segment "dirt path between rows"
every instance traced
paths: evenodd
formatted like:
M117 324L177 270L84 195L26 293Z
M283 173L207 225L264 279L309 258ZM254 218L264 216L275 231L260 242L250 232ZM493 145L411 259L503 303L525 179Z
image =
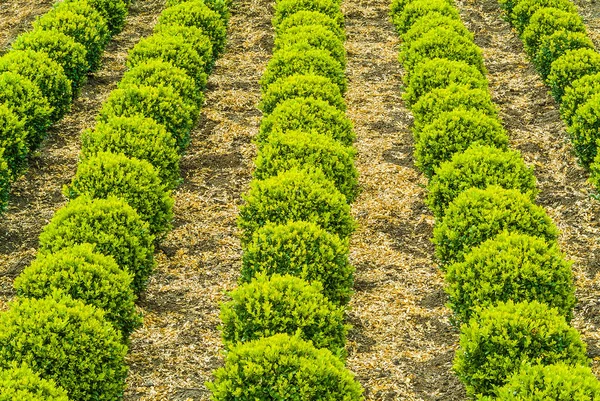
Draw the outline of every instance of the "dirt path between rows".
M599 0L574 0L574 3L578 6L580 15L582 16L588 28L588 32L590 36L594 42L597 49L600 50L600 4Z
M12 41L21 33L31 29L31 24L37 17L46 13L51 7L55 0L3 0L0 6L0 54L4 53Z

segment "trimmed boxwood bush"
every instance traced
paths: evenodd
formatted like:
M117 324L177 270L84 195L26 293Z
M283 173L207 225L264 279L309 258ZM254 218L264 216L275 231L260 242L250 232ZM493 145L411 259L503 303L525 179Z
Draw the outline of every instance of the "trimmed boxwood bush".
M392 21L401 37L403 35L421 18L425 19L429 18L430 13L435 13L435 16L440 15L444 15L460 21L460 16L458 11L451 1L443 0L415 0L406 5L401 12L392 15Z
M112 401L121 398L124 390L127 371L125 360L127 348L121 341L121 336L105 318L104 312L81 301L64 296L55 296L42 299L20 298L10 304L10 309L0 315L0 361L6 364L9 360L19 364L25 363L35 371L44 379L53 379L57 385L66 390L71 401L86 401L91 399L101 401Z
M497 185L506 189L516 189L534 200L537 194L536 179L533 173L533 169L526 166L520 153L513 150L503 150L492 146L480 145L473 145L463 152L455 153L450 161L443 162L435 171L428 184L428 194L427 203L437 220L442 218L448 205L461 193L470 188L474 187L484 189L491 185Z
M457 33L471 41L473 41L473 35L465 26L460 19L435 12L428 13L426 18L418 18L408 31L402 35L403 46L409 45L426 33L437 28L443 28Z
M523 32L522 39L526 50L530 57L534 57L538 50L541 43L544 38L558 32L562 31L575 33L576 32L585 33L586 29L584 24L578 14L574 14L569 12L554 8L541 8L531 17L531 22Z
M3 157L4 149L0 148L0 214L4 212L7 207L11 184L11 172L6 161Z
M4 160L9 171L9 179L12 181L16 180L25 168L28 151L26 140L27 134L24 128L24 124L12 110L4 104L0 104L0 149L2 149L2 160Z
M66 391L56 385L53 380L49 380L41 379L38 374L33 371L24 364L20 366L14 363L5 369L0 369L0 401L69 401Z
M226 25L230 17L230 13L229 8L232 2L231 0L167 0L166 7L170 7L181 4L187 2L198 2L203 3L207 6L212 10L217 12L221 17Z
M471 146L478 144L482 145L487 144L505 150L508 145L508 136L502 125L496 118L487 116L483 111L457 109L456 110L439 114L437 118L423 128L418 134L418 138L415 144L414 156L417 166L424 172L427 177L432 177L435 169L442 163L451 159L455 153L462 152Z
M329 52L334 59L336 59L345 69L346 63L346 53L344 44L334 32L330 31L327 27L320 25L304 25L288 28L285 32L275 37L274 44L274 52L282 50L289 50L304 51L312 49L321 49Z
M564 362L570 365L584 365L588 363L585 344L581 339L578 331L570 326L557 310L537 301L516 303L509 301L482 311L466 325L461 328L460 347L456 354L454 365L454 369L465 385L469 395L494 395L497 387L502 386L508 382L511 375L518 372L523 363L529 363L547 365L559 362Z
M139 293L145 288L147 280L153 270L154 264L153 254L154 250L154 238L149 232L148 224L143 221L132 207L122 200L114 197L106 199L91 199L82 195L57 211L51 221L44 229L39 238L39 254L53 253L65 248L84 243L94 244L97 252L114 258L120 268L131 273L134 277L132 286L135 292Z
M132 331L141 326L142 320L140 314L136 312L135 296L131 287L132 279L130 274L120 269L112 257L94 252L94 246L90 244L82 244L66 248L52 254L41 254L15 279L14 286L18 296L41 299L51 295L55 292L59 291L73 298L103 310L106 318L122 335L125 340Z
M465 256L465 261L449 265L445 276L447 284L446 291L449 296L449 305L459 321L466 322L470 319L477 308L484 308L510 300L517 302L537 300L557 309L569 322L573 316L572 309L575 303L574 282L570 263L560 251L555 243L546 243L543 239L523 234L504 232L474 248Z
M309 342L284 334L278 334L273 336L237 345L228 352L225 359L225 366L216 370L214 382L207 384L214 401L222 401L238 399L249 400L280 400L284 399L310 401L358 401L363 399L361 386L355 381L352 373L344 367L344 363L327 349L317 349Z
M530 24L531 26L530 20L537 11L543 8L552 8L567 12L578 18L577 10L574 4L569 0L519 0L512 10L510 17L511 22L517 31L521 34Z
M333 18L321 12L317 11L301 10L289 15L284 19L275 27L276 35L283 35L289 29L293 27L309 25L320 25L325 27L336 35L343 43L346 39L345 32L341 25Z
M448 207L445 215L441 222L435 226L433 241L436 246L436 255L443 269L447 264L462 261L471 248L478 245L505 230L539 237L551 242L556 241L558 234L558 230L543 208L534 204L529 197L514 189L504 189L498 186L492 185L485 189L471 188L461 193Z
M278 34L282 33L279 26L287 18L301 11L310 11L322 13L334 20L341 30L344 26L344 17L341 12L339 2L336 0L279 0L275 8L274 16L272 20L272 24ZM311 19L315 18L313 14ZM302 23L306 23L305 19Z
M551 66L551 71L547 80L551 90L552 94L557 102L560 103L567 87L568 87L575 81L586 75L600 73L600 54L593 49L583 48L584 49L570 50L553 62Z
M128 3L122 0L86 0L86 2L99 12L106 21L110 34L114 35L122 31L128 11L127 6ZM78 1L80 0L67 0L66 3L71 2Z
M304 169L317 168L321 170L327 178L333 181L336 187L346 198L348 203L352 203L358 194L358 173L354 165L355 149L345 146L328 136L316 133L307 133L299 131L290 131L285 133L278 132L269 136L268 140L260 150L255 161L256 167L254 174L255 179L262 180L276 175L281 172L294 168Z
M155 34L182 38L186 42L191 45L194 50L199 54L202 59L204 72L208 75L214 67L215 61L213 50L213 45L211 40L204 30L193 26L159 24L154 27ZM202 76L200 76L197 85L200 91L206 88L206 80L202 81Z
M291 221L306 221L315 223L329 232L338 235L342 238L346 238L355 230L355 223L351 215L349 206L344 195L337 190L333 182L326 178L320 170L307 171L294 168L264 180L255 180L251 182L249 191L244 197L245 204L241 208L238 220L238 225L242 232L242 242L246 243L250 241L254 232L269 222L281 224Z
M593 43L586 33L580 32L573 32L561 30L550 35L542 37L533 61L538 71L544 80L546 80L551 70L551 66L553 62L565 54L568 50L575 50L584 48L593 49L594 47Z
M590 166L590 174L589 181L598 191L600 188L600 157L596 156L593 163Z
M81 137L82 146L80 158L84 160L95 155L100 152L122 153L126 156L148 161L156 169L161 180L170 190L174 188L180 183L179 166L180 156L177 150L176 141L164 127L153 119L140 116L132 117L111 117L105 122L98 122L94 130L86 130Z
M344 308L336 305L322 295L322 285L317 282L310 284L303 279L287 275L277 275L267 276L261 273L251 282L240 286L230 294L232 300L221 305L222 335L225 343L229 348L239 342L246 342L280 333L285 333L291 335L298 334L302 339L311 341L316 348L326 348L339 356L343 356L346 337L348 327L344 323Z
M567 125L568 126L572 125L574 116L575 116L578 109L588 101L591 97L600 92L600 72L592 75L587 75L571 83L571 85L566 88L560 107L561 116Z
M572 144L581 164L587 168L591 164L598 154L598 140L600 137L600 91L587 99L584 104L580 105L574 115L572 120L572 124L568 129Z
M277 274L284 275L289 274L303 279L311 283L320 282L323 286L323 293L328 299L337 304L344 304L349 301L352 289L354 268L350 264L348 260L348 240L341 240L337 235L331 234L313 223L303 221L287 222L281 225L268 223L254 233L252 240L245 245L242 259L241 282L249 282L257 275L263 273L270 275Z
M260 146L265 143L270 133L279 132L285 133L291 131L315 132L328 136L339 141L344 145L351 146L355 138L352 123L348 118L344 111L338 109L323 100L311 98L295 98L280 102L275 108L269 116L262 118L259 132L255 140Z

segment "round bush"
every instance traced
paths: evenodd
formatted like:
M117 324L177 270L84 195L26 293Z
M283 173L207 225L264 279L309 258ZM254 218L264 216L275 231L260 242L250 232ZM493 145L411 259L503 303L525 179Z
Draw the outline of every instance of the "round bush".
M415 0L406 5L400 13L392 15L392 21L401 37L420 19L428 19L430 13L436 13L435 16L442 15L458 20L460 20L460 16L458 11L454 5L450 2L445 0Z
M324 173L326 177L334 182L336 187L346 198L348 203L352 203L358 194L358 173L354 165L355 149L345 146L328 136L316 133L307 133L299 131L290 131L285 133L278 132L271 135L266 143L260 150L255 161L256 167L254 174L255 178L261 180L274 176L280 173L293 168L305 169L318 168Z
M127 371L125 360L127 348L121 341L120 335L106 319L103 311L68 297L60 297L56 296L43 299L21 298L11 304L9 310L0 315L0 325L3 329L0 333L0 361L12 361L19 364L25 363L46 380L52 379L67 392L70 400L75 401L91 400L110 401L121 398L124 390Z
M581 339L577 330L569 326L564 317L560 316L557 310L537 301L516 303L509 301L482 311L466 325L461 328L460 347L456 354L453 368L465 385L469 395L494 395L496 387L506 384L512 374L517 373L523 362L546 365L564 361L570 365L584 365L588 363L585 344Z
M47 56L62 67L66 76L71 82L71 88L74 97L77 92L78 88L82 85L86 77L89 66L86 59L86 50L83 45L74 41L74 39L57 30L35 30L19 36L12 45L12 48L16 50L31 50L47 54Z
M428 184L428 196L427 203L437 220L442 218L448 205L460 194L470 188L484 189L491 185L497 185L506 189L516 189L533 200L537 194L536 179L533 173L533 169L526 166L520 153L513 150L503 150L492 146L480 145L473 145L463 152L458 152L453 155L452 159L441 164L435 171Z
M569 32L573 33L578 32L585 33L585 26L578 14L574 14L569 12L554 8L539 8L531 18L531 22L524 31L522 37L526 51L531 57L535 56L543 39L557 32Z
M259 275L251 282L240 286L231 293L231 301L221 305L222 334L226 346L232 346L239 342L246 342L280 333L292 335L297 333L302 339L311 341L316 348L326 348L339 356L345 355L344 349L348 327L344 323L344 308L333 304L322 293L322 287L320 283L309 284L302 279L288 275L283 276L275 275L271 276Z
M11 184L11 172L6 161L3 156L4 149L0 148L0 215L5 211L7 207Z
M596 156L593 163L590 166L590 174L589 181L598 191L600 188L600 157ZM8 191L8 189L5 190ZM1 170L0 173L1 175ZM1 191L0 194L1 196Z
M318 282L323 285L323 293L328 299L337 304L344 304L348 302L352 292L354 268L350 264L348 260L348 240L342 240L336 235L331 234L313 223L302 221L296 221L279 225L267 223L253 234L252 240L245 245L242 259L241 282L249 282L256 276L262 273L269 275L277 274L284 275L289 274L303 279L311 283Z
M346 238L354 231L355 223L351 215L349 206L344 195L337 190L333 182L326 178L320 170L307 171L294 168L264 180L254 180L250 185L250 189L244 197L245 204L241 207L238 224L242 232L242 242L246 243L250 241L254 232L269 222L281 224L291 221L304 221L313 222L329 232L338 235L342 238Z
M180 183L179 168L180 156L177 151L176 143L171 134L167 132L164 126L152 119L139 116L132 117L111 117L104 123L99 121L94 130L86 130L82 135L82 147L80 157L84 160L93 156L100 152L121 153L128 157L146 161L154 166L163 184L169 189L175 188Z
M597 93L588 98L586 102L579 106L572 120L572 124L568 129L572 144L581 164L585 167L589 167L596 157L598 153L598 140L600 137L600 92Z
M325 27L332 32L343 42L344 42L346 38L344 30L338 21L323 13L318 11L301 10L289 15L284 19L275 27L276 35L283 35L289 29L294 27L312 25L320 25Z
M40 236L39 254L54 253L65 248L84 243L94 244L96 251L107 256L112 256L120 267L133 275L133 289L137 294L143 290L154 266L153 254L154 250L154 238L149 232L148 224L141 220L136 211L123 200L112 197L105 199L91 199L82 195L57 211L51 221L44 229Z
M56 385L53 380L49 380L41 379L38 374L33 371L24 364L20 366L14 362L6 369L0 369L0 401L69 401L66 391Z
M213 50L213 45L209 36L203 31L205 30L192 26L159 24L154 27L155 34L174 37L180 37L194 49L202 59L204 72L208 74L212 71L215 61ZM206 80L202 80L204 76L200 76L197 85L200 91L206 88Z
M194 1L195 2L202 2L212 10L217 12L226 25L230 17L230 13L229 9L231 5L232 1L230 0L167 0L166 7L171 7L186 2Z
M122 0L86 0L86 2L99 12L105 20L109 31L112 36L122 31L127 14L127 3ZM71 2L78 1L80 0L68 0L64 2Z
M26 141L27 133L24 128L24 124L12 110L4 104L0 104L0 149L2 149L2 159L5 163L9 173L8 177L10 181L16 180L26 167L26 161L28 150Z
M272 24L279 35L282 33L280 27L285 19L301 11L307 11L318 12L325 15L334 20L337 25L340 29L344 29L344 18L341 12L339 2L336 0L279 0L275 8L274 16L272 20ZM313 15L308 19L318 18Z
M552 94L557 102L561 103L565 90L575 81L586 75L600 73L600 54L593 49L583 48L584 49L570 50L553 62L551 66L551 71L548 77L548 83L551 88Z
M575 16L578 16L576 8L572 2L568 0L519 0L512 10L509 16L510 21L513 25L519 34L522 34L527 27L531 25L530 20L537 11L543 8L552 8L567 12Z
M167 130L175 139L179 150L183 151L189 143L191 130L194 123L194 109L179 96L171 87L159 87L130 85L125 88L112 91L99 113L98 122L105 122L112 117L126 117L141 116L153 118L157 122L164 125Z
M465 255L474 247L504 231L522 233L546 239L550 243L556 240L558 235L558 230L543 208L534 204L529 197L514 189L506 189L493 185L484 189L472 188L463 192L447 207L445 217L434 229L433 241L436 246L436 255L443 269L450 263L463 261Z
M508 145L508 136L501 123L495 118L487 116L483 111L457 109L453 111L440 113L436 119L420 131L415 146L414 155L416 165L424 172L427 177L432 177L436 168L442 163L451 160L454 154L464 151L471 146L476 144L493 146L505 150Z
M280 132L284 133L291 131L316 132L320 134L326 135L338 141L347 146L351 146L355 138L352 123L343 111L336 108L323 100L311 98L295 98L283 101L277 105L270 115L262 119L259 132L256 138L256 142L261 146L264 144L271 133Z
M94 252L94 246L90 244L83 244L65 248L53 254L40 255L15 279L14 286L18 296L23 297L41 299L51 295L58 290L74 299L78 299L105 312L105 317L122 335L124 340L137 328L142 325L142 318L136 311L135 296L131 287L132 279L130 274L120 269L112 257L107 256Z
M574 282L570 264L554 243L548 244L543 239L522 234L504 232L474 248L466 255L463 262L452 264L448 267L445 278L447 283L446 290L449 296L449 305L458 321L467 322L478 308L485 308L511 300L515 302L530 301L538 301L557 309L569 322L572 317L572 309L575 303Z
M441 28L455 32L472 42L474 38L472 33L466 28L460 19L435 12L431 12L427 14L427 18L418 18L411 27L402 37L403 46L410 46L415 41L421 38L421 36L428 32L437 28Z
M593 43L586 33L582 32L573 32L561 30L550 35L542 37L533 61L540 75L546 80L551 70L551 66L553 62L562 56L568 51L586 48L593 49L594 47Z
M216 370L214 382L207 384L214 401L221 401L239 399L255 400L280 399L289 399L311 401L332 401L336 400L353 401L363 400L362 390L350 371L345 368L344 363L327 349L317 349L309 342L284 334L278 334L273 336L238 345L232 348L226 355L225 366Z
M598 74L586 75L579 79L572 82L570 86L566 88L560 107L561 117L569 127L572 125L574 116L575 116L578 109L588 101L591 97L600 92L600 71Z
M320 25L303 25L289 28L282 34L275 37L274 46L274 52L285 50L289 50L304 51L312 49L319 49L328 51L333 58L340 63L344 69L346 65L346 53L343 42L331 31L327 27Z

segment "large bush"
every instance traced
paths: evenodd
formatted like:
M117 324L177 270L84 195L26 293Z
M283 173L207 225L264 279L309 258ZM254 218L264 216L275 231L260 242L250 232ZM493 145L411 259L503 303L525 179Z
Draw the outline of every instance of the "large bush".
M277 35L282 35L289 29L294 27L312 25L320 25L325 27L332 32L343 42L346 38L344 29L335 19L321 12L317 11L301 10L289 15L278 24L275 28Z
M411 44L416 40L426 33L437 28L443 28L447 30L453 31L470 40L473 41L473 35L465 26L460 19L435 12L429 12L425 18L418 18L408 31L402 35L403 46L407 46Z
M506 189L493 185L486 189L472 188L465 191L456 197L446 210L446 214L440 223L435 226L433 241L436 246L436 255L442 267L450 263L462 261L471 248L478 245L505 230L540 237L550 242L555 241L558 235L557 229L542 207L535 205L528 196L514 189Z
M321 13L333 19L342 30L344 26L344 18L341 12L339 2L336 0L279 0L275 8L274 16L272 20L272 24L280 35L281 31L280 24L287 18L301 11L309 11ZM311 19L315 18L313 13Z
M356 401L363 400L361 387L355 380L351 372L345 368L344 363L327 349L317 349L309 342L284 334L278 334L273 336L238 345L232 348L226 355L225 366L215 371L215 381L207 384L214 401L221 401L238 399L249 400L284 400L323 401Z
M144 289L154 266L153 254L154 250L154 238L149 232L148 224L143 221L131 206L124 201L113 197L106 199L93 199L83 196L69 202L64 208L58 210L50 222L44 229L40 236L39 252L42 254L53 253L65 248L84 243L94 244L97 252L114 258L119 267L133 275L133 287L137 294Z
M303 279L311 283L318 282L323 285L323 293L328 299L337 304L344 304L349 301L352 289L354 268L350 264L348 260L348 240L341 240L337 235L331 234L313 223L302 221L296 221L279 225L269 223L255 232L250 242L245 245L242 259L241 282L248 282L261 273L269 275L277 274L284 275L289 274Z
M561 30L550 35L542 37L534 57L533 61L540 75L546 80L551 70L551 66L553 62L565 54L568 50L575 50L585 48L594 49L593 43L586 33L580 32L573 32Z
M183 3L191 1L198 2L202 2L212 10L220 14L221 17L226 25L230 17L230 13L229 8L231 6L232 0L167 0L166 7L171 7Z
M40 299L49 296L58 291L103 310L106 318L126 339L142 322L141 316L136 312L135 296L131 287L132 279L130 274L120 269L112 257L94 252L94 246L90 244L82 244L66 248L52 254L41 254L15 279L14 286L18 296L23 297Z
M567 87L569 87L573 82L586 75L600 73L600 54L593 49L583 48L584 49L570 50L553 62L551 66L551 70L547 80L556 101L560 103Z
M392 14L392 20L399 34L402 36L421 18L426 19L432 14L436 16L443 15L450 17L457 20L460 20L459 12L454 5L450 1L442 0L415 0L406 5L399 13Z
M21 365L14 363L5 369L0 369L0 401L69 401L66 391L56 385L53 380L49 380L41 379L38 374L33 371L24 364Z
M293 50L302 50L319 49L327 51L345 68L346 64L346 54L344 44L337 35L326 27L321 25L304 25L289 28L283 33L275 37L274 46L274 53L283 49Z
M461 328L460 347L456 354L454 368L461 380L465 383L468 395L493 395L497 387L506 384L512 374L517 373L523 362L547 365L559 362L564 362L570 365L588 364L585 344L581 339L577 330L569 326L564 317L560 316L557 310L537 301L517 303L510 301L481 311L478 316Z
M0 360L4 365L9 361L26 364L39 374L41 378L54 380L56 384L66 390L71 401L86 401L90 400L111 401L122 398L127 372L125 360L127 348L121 341L121 336L105 318L104 312L96 308L65 296L56 296L42 299L22 298L12 303L8 311L0 315Z
M203 67L206 74L209 74L213 69L215 62L212 40L203 29L193 26L189 26L165 24L159 24L154 27L155 34L166 36L177 37L184 39L186 43L190 44L193 48L203 60L208 60ZM201 82L199 81L197 86L201 89L204 89L206 82Z
M0 148L2 151L2 160L4 160L8 169L9 177L10 182L16 180L25 168L28 151L26 140L27 138L27 133L24 128L24 124L12 110L4 104L0 104Z
M561 10L577 16L577 10L574 4L569 0L518 0L518 1L509 16L512 24L519 33L523 33L526 28L534 22L529 20L531 20L537 11L543 8L549 8Z
M531 57L535 56L543 39L548 36L561 31L574 33L576 32L585 33L585 26L579 15L554 8L541 8L532 16L531 21L523 33L522 37L526 50Z
M600 92L598 92L586 100L584 104L580 105L572 119L572 125L568 129L575 152L579 158L580 163L586 167L588 167L596 157L598 153L598 140L600 137Z
M122 31L127 14L127 5L129 1L119 0L86 0L86 2L99 12L105 20L112 36ZM67 0L65 2L76 2L80 0Z
M568 126L572 125L573 119L578 109L588 101L591 97L600 92L600 72L596 74L587 75L577 80L572 82L570 86L566 88L560 107L561 116L567 125Z

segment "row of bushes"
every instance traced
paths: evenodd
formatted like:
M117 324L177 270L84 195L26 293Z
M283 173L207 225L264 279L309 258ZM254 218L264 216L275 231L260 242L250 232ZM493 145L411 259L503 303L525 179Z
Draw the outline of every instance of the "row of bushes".
M255 140L258 150L253 178L238 220L243 250L240 286L230 294L231 300L221 306L222 334L226 349L225 366L215 372L215 381L207 384L215 401L238 399L361 400L362 389L344 365L347 327L344 321L344 307L351 297L354 269L348 262L348 239L355 227L349 205L358 195L357 172L354 166L353 127L345 114L346 106L343 98L346 88L343 18L338 0L277 0L273 20L275 30L274 53L261 79L263 120Z
M45 138L49 127L64 116L70 109L73 100L89 72L98 69L101 56L111 37L122 30L126 17L129 0L64 0L55 4L50 11L36 20L32 30L17 37L10 51L0 58L0 214L6 209L11 184L24 172L28 155L38 149Z
M207 77L225 44L228 6L223 0L171 0L160 16L153 35L140 41L129 53L124 77L102 106L95 129L84 132L79 165L72 182L63 190L70 202L59 210L42 232L37 257L14 282L17 298L0 317L0 394L10 394L8 400L44 399L53 400L116 400L122 398L127 370L125 359L130 334L143 323L135 304L137 296L144 289L154 267L154 245L170 228L173 215L171 190L179 184L179 158L189 141L190 131L198 118ZM116 6L114 0L98 0L99 5Z
M508 149L508 138L489 94L482 55L471 34L461 22L457 8L450 0L394 0L391 7L391 17L402 39L399 59L406 69L404 98L414 114L415 162L429 179L427 202L436 219L433 242L436 246L436 254L447 281L446 289L454 322L461 325L460 348L455 356L454 369L465 384L469 395L481 399L522 400L554 399L559 400L593 400L600 394L600 385L587 366L586 348L578 332L569 325L575 300L571 264L560 251L557 244L558 230L543 209L533 203L537 193L535 177L518 152ZM532 7L545 2L521 0ZM515 12L516 20L523 21L526 13Z

